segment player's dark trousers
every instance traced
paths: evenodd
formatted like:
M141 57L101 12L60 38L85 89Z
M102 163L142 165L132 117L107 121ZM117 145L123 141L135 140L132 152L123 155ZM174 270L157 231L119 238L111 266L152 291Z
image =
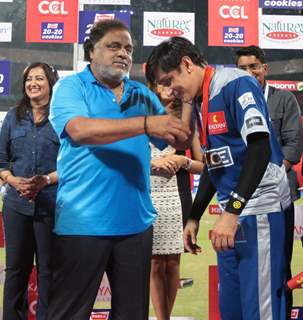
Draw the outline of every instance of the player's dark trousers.
M48 316L48 320L88 320L91 313L104 271L106 271L112 291L111 320L147 320L149 305L149 284L152 241L152 226L144 232L135 235L108 237L94 236L54 236L53 249L53 276L50 294L50 302Z
M37 269L38 302L36 307L36 320L45 320L48 304L48 292L51 276L50 262L51 244L51 235L53 227L53 217L47 216L29 216L23 215L9 208L4 203L3 210L3 216L5 236L6 256L6 262L3 306L3 319L8 320L27 320L28 306L27 291L29 278L33 267L34 257L35 257Z

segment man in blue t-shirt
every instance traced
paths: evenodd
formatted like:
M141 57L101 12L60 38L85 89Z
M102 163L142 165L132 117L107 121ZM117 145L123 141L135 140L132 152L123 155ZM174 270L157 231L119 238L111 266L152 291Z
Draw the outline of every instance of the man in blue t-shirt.
M238 69L222 68L215 69L204 63L199 50L189 41L183 38L174 37L154 48L146 66L146 74L149 82L154 82L169 88L180 100L194 102L203 99L201 107L202 119L199 126L206 165L202 174L199 187L189 219L184 230L184 242L187 250L195 254L201 251L196 239L199 227L199 220L215 193L222 211L211 232L211 240L218 257L220 314L222 320L285 320L284 282L285 277L284 240L284 209L290 204L290 197L283 157L273 131L263 93L257 81L246 72Z
M97 22L91 30L89 37L84 44L85 59L91 63L82 72L61 79L54 90L50 111L50 120L61 142L57 163L59 180L56 209L55 233L53 251L53 273L48 314L49 320L89 319L104 271L107 271L112 293L111 320L125 319L148 320L149 292L149 278L152 242L152 224L157 216L150 199L150 158L149 141L161 148L165 147L167 142L178 148L185 148L191 141L193 130L191 106L183 106L182 121L166 114L157 97L146 86L126 78L132 63L133 44L129 31L122 22L115 20Z

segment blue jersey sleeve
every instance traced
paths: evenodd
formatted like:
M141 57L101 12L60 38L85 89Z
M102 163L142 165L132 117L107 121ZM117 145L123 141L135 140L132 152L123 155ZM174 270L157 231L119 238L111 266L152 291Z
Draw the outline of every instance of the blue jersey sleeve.
M247 143L247 135L257 132L265 132L269 133L268 122L267 124L268 115L267 108L263 93L260 86L254 78L249 76L244 76L238 78L225 88L225 97L228 97L231 114L234 120L234 123L244 142Z

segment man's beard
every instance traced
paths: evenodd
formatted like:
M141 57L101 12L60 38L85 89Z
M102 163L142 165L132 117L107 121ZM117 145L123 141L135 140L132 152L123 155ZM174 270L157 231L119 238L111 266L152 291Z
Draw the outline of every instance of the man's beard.
M108 80L112 82L121 82L123 78L127 75L128 71L118 70L115 69L111 67L107 66L100 65L96 65L95 67L96 73L97 71L98 78L104 79Z

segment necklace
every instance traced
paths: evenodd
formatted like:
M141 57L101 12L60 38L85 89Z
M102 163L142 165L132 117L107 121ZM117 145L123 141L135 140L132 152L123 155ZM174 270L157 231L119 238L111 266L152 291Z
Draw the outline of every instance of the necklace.
M119 104L122 99L124 88L124 83L125 82L121 81L120 85L114 89L113 90L114 93L116 97L118 104Z

